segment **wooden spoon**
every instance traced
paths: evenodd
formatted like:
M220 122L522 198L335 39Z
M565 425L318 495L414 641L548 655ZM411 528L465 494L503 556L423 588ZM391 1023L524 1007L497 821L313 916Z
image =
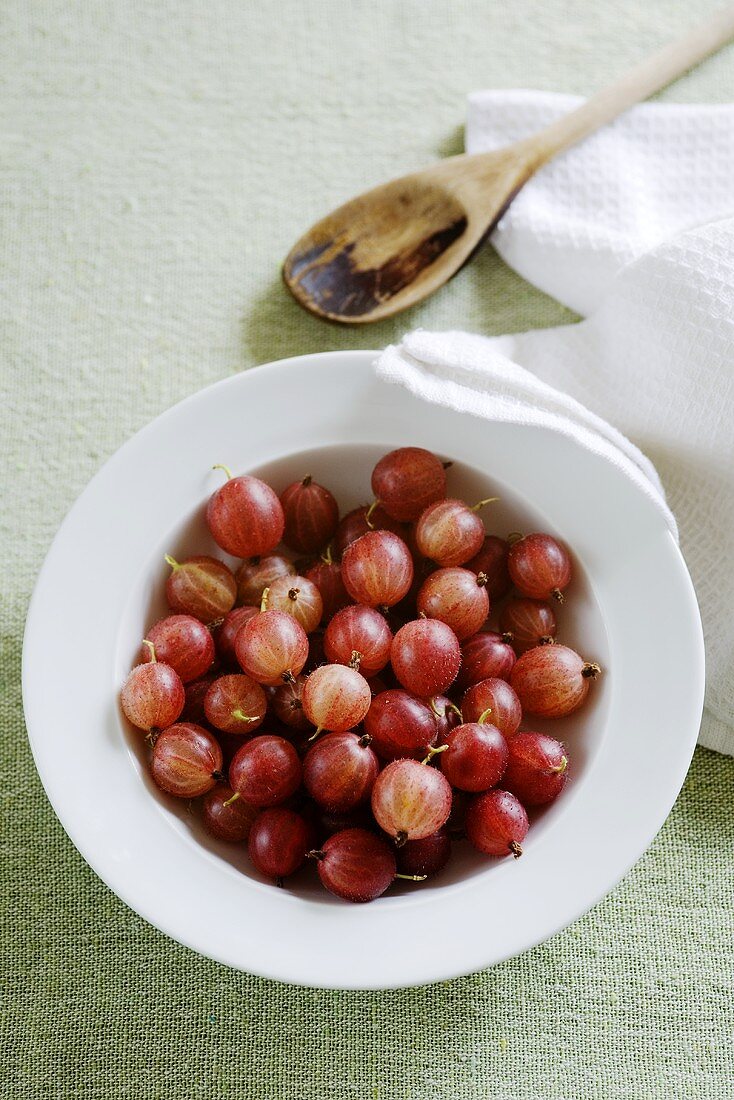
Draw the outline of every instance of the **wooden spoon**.
M665 47L575 110L529 138L490 153L454 156L426 169L389 182L352 199L312 227L289 252L283 267L284 280L298 302L310 312L330 320L353 324L376 321L406 309L433 293L465 264L494 227L526 181L550 159L687 71L734 37L734 7L728 7L678 41Z

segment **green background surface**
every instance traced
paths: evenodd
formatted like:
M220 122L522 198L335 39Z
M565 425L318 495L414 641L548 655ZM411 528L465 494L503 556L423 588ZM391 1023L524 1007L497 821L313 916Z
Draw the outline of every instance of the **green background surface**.
M314 350L383 345L414 325L495 333L573 321L572 315L519 280L488 248L442 294L411 313L366 331L330 328L302 314L279 285L278 264L296 234L327 208L371 183L461 149L465 95L475 88L521 86L586 93L718 5L701 0L587 1L310 0L304 2L12 0L2 10L1 316L2 598L2 1037L0 1095L15 1098L190 1098L226 1096L285 1100L494 1098L526 1100L732 1097L732 890L734 886L734 761L700 749L675 810L647 855L604 902L549 943L487 972L413 991L362 994L307 991L256 979L200 958L147 925L113 896L78 856L46 801L26 742L19 685L23 620L35 577L59 521L89 478L123 441L172 403L212 381L262 361ZM671 101L718 101L734 98L731 52L720 55L665 94ZM462 935L460 912L446 936ZM384 945L365 943L354 950L380 952Z

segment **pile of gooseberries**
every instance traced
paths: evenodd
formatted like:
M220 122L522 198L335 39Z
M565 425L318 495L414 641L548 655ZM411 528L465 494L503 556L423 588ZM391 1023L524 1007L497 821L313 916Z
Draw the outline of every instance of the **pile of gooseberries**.
M447 464L422 447L404 447L383 456L372 471L373 502L341 516L334 494L307 475L278 493L258 477L229 474L207 503L206 524L220 550L241 561L236 567L209 555L165 559L170 571L164 587L170 614L150 627L121 693L121 707L130 724L147 735L152 779L163 792L198 805L204 829L219 840L246 847L256 871L279 885L307 864L331 893L353 902L373 901L397 879L424 880L445 868L456 842L465 840L487 858L520 857L532 814L558 797L569 779L569 756L560 739L522 727L526 718L560 719L581 707L600 668L557 640L557 616L573 574L568 550L552 534L487 535L479 512L493 497L472 505L447 495Z

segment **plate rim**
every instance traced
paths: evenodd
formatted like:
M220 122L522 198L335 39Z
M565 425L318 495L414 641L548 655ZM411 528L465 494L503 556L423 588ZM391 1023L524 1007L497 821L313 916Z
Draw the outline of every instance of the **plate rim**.
M367 349L310 353L261 364L221 379L185 397L150 421L117 448L90 480L68 510L44 558L29 604L23 640L22 675L23 702L29 742L46 794L67 835L85 860L112 891L130 908L167 935L206 956L265 978L312 987L356 990L398 988L448 979L480 969L517 954L516 950L489 961L445 968L438 965L428 967L426 975L416 980L415 976L386 983L383 978L353 981L345 974L331 981L325 973L317 982L308 981L268 965L258 968L257 960L249 960L246 965L203 945L196 937L174 931L150 911L151 907L131 899L130 892L121 885L72 824L67 824L69 816L52 778L46 772L42 743L33 734L35 718L33 653L43 614L39 604L43 580L83 501L107 474L124 462L127 453L159 428L162 422L174 417L206 394L240 384L250 376L328 361L347 360L366 368L378 353ZM665 542L676 566L696 636L691 637L693 655L692 698L700 703L697 723L692 721L687 743L681 747L676 775L665 798L661 799L656 823L635 846L639 848L615 877L571 915L565 917L519 949L528 950L570 924L606 896L645 852L666 819L682 785L695 747L703 704L704 680L704 659L701 623L693 586L678 544L665 526ZM525 425L522 430L534 433L548 433L548 429ZM565 438L564 444L584 450L571 439ZM638 487L632 486L641 497L645 496Z

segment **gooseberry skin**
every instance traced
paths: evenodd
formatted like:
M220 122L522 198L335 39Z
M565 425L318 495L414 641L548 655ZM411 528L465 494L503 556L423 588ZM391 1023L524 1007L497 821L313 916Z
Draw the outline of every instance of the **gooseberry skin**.
M221 661L227 666L237 668L239 667L235 649L235 641L237 633L251 618L259 613L259 607L249 606L244 606L235 608L226 614L221 624L212 630L217 653Z
M343 517L337 528L334 541L334 549L337 556L341 557L348 546L366 533L373 530L387 530L401 537L405 536L405 529L404 525L391 518L379 504L371 508L367 505L356 508ZM366 518L369 511L369 520Z
M445 499L432 504L420 515L415 530L415 540L420 553L443 567L460 566L472 559L482 548L485 538L484 524L479 516L465 502L455 499Z
M408 840L421 839L438 831L446 822L450 814L452 797L451 787L443 774L437 769L411 759L400 759L388 764L378 776L372 789L371 804L373 814L379 826L399 844Z
M403 522L410 522L418 518L425 508L446 496L446 473L441 461L429 451L418 447L404 447L395 450L381 458L374 468L371 480L372 489L381 506L393 519Z
M302 672L294 681L283 684L274 691L270 703L273 714L285 725L294 730L304 732L313 728L303 709L302 694L307 678Z
M261 686L249 677L242 674L228 674L216 678L209 687L204 702L204 708L207 721L217 729L232 734L251 735L261 726L265 718L267 707L267 698ZM236 717L236 712L245 717Z
M507 741L515 736L522 720L522 710L519 698L511 685L504 680L496 678L489 678L469 688L462 699L461 710L465 722L478 722L480 717L489 710L488 720L498 728Z
M390 689L375 696L364 720L364 729L372 739L371 747L383 760L388 761L409 757L420 760L424 758L437 738L437 720L430 708L425 702L401 689Z
M215 658L214 642L210 632L202 622L190 615L171 615L159 621L151 627L146 636L146 640L154 646L156 660L169 665L177 672L184 684L199 678L208 672ZM143 645L140 660L144 663L153 660L149 645Z
M452 806L450 815L445 827L446 830L452 838L460 839L465 836L465 819L467 810L470 803L474 796L459 790L453 790Z
M508 760L508 747L504 737L496 727L486 722L464 723L451 731L442 741L450 747L440 754L440 767L452 787L472 793L478 793L495 787L504 774Z
M167 793L179 798L192 799L209 792L217 782L217 774L221 772L223 757L221 748L213 735L202 727L191 723L179 723L168 727L159 734L153 747L151 762L151 775L158 787Z
M207 505L205 517L207 525L216 543L226 552L236 557L245 558L267 554L280 542L284 532L285 520L281 504L274 490L260 479L246 475L231 478L212 494Z
M420 697L428 697L445 692L456 678L461 662L461 649L457 638L449 626L439 620L425 618L415 620L404 625L395 635L391 649L391 660L394 673L401 684L406 690Z
M512 635L512 645L518 656L536 646L552 642L555 637L557 629L555 614L550 604L546 602L525 597L518 597L509 600L503 608L500 615L500 630Z
M222 561L205 555L199 555L187 559L180 563L169 557L165 558L172 569L166 583L166 598L169 606L174 612L191 615L207 624L226 615L234 606L237 594L237 583L232 572Z
M341 565L337 562L322 560L318 561L305 570L304 576L316 586L321 594L323 606L322 617L322 622L328 623L337 612L352 603L352 598L345 587L342 575Z
M239 604L255 606L259 611L264 589L271 586L279 577L295 575L296 570L292 562L280 555L270 555L263 557L255 557L242 563L236 574L238 589L237 599Z
M546 718L556 718L568 715L580 707L587 697L590 683L600 672L599 666L586 662L574 650L562 645L554 644L534 647L518 658L510 676L510 682L519 697L523 712Z
M219 783L206 796L202 802L201 815L204 828L213 837L231 843L241 843L247 840L252 824L260 812L257 808L250 805L241 798L232 800L234 792L228 785Z
M470 570L458 567L438 569L427 577L417 595L416 607L418 612L430 618L437 619L447 624L461 641L470 637L480 630L489 615L490 603L485 585L486 579L482 574L478 576Z
M191 681L185 685L185 704L180 716L183 721L203 726L207 721L204 706L205 696L211 684L216 677L214 673L210 673L194 681Z
M430 708L436 718L436 743L440 745L450 730L463 723L463 717L458 707L452 703L448 697L443 695L433 696L430 702Z
M511 545L508 556L508 569L512 582L523 596L541 600L555 599L559 601L563 599L562 592L571 580L571 562L567 551L563 545L550 535L539 533L533 533L518 540Z
M466 568L471 570L477 574L484 573L487 578L487 591L491 602L502 600L510 591L512 584L508 571L507 562L510 545L508 541L493 535L487 535L478 554L466 563Z
M267 591L267 610L278 610L290 615L302 626L307 635L318 627L323 615L323 601L320 591L314 582L303 576L282 576L274 581Z
M120 703L126 718L136 727L143 730L160 729L173 725L183 712L186 700L184 686L178 674L170 666L159 661L135 666L126 679L120 693Z
M342 609L333 617L324 634L324 650L329 662L349 665L357 654L359 672L366 676L374 675L383 669L389 661L393 635L383 615L374 609L355 604Z
M526 811L518 799L511 793L505 790L495 789L477 795L471 802L465 815L465 828L467 837L472 846L484 854L500 858L511 855L517 858L522 854L522 843L529 829L529 822Z
M328 664L319 667L309 674L301 696L305 714L318 729L340 732L348 730L360 723L368 712L372 699L371 691L364 677L356 670L340 664Z
M303 762L303 782L306 789L319 806L331 813L347 812L367 801L380 769L378 758L369 746L369 735L362 736L349 732L332 732L311 746Z
M323 839L345 829L354 828L364 829L376 833L378 828L373 819L369 805L361 805L350 811L337 813L319 809L316 804L311 803L318 812L315 819L318 836Z
M563 744L551 737L540 733L520 732L509 743L509 756L503 786L510 791L526 806L538 806L550 803L560 794L568 779L568 757Z
M255 868L264 876L278 880L293 874L305 863L307 851L314 841L313 833L307 822L301 815L286 807L278 807L260 811L249 832L248 843L248 854Z
M382 895L394 880L397 870L395 856L387 842L376 834L361 828L349 828L333 834L323 842L319 851L313 853L320 881L327 890L344 900L359 903L369 902Z
M270 734L261 734L246 742L236 753L229 767L229 784L246 802L259 807L270 807L284 801L296 792L301 783L302 771L298 755L292 744L284 738Z
M291 549L303 554L314 553L326 545L333 537L339 521L339 510L336 500L330 491L308 476L299 481L292 483L280 495L285 521L283 540Z
M431 877L439 873L447 864L451 856L452 847L450 835L446 827L442 828L430 836L417 840L410 840L396 850L396 859L398 871L402 874L413 876L424 876Z
M409 550L402 538L388 531L370 531L348 546L343 555L341 565L342 577L345 587L355 601L370 607L391 606L398 603L409 591L414 576L413 561Z
M315 632L309 636L309 653L305 669L305 671L309 672L322 665L329 663L324 652L323 637L323 632Z
M269 610L252 617L238 632L235 641L235 650L238 661L244 672L257 682L266 686L277 686L300 673L305 665L309 653L308 638L302 627L292 616L277 610Z
M467 688L488 678L508 679L515 664L517 656L513 647L502 635L492 631L481 631L465 641L461 647L462 663L457 679L458 687Z

